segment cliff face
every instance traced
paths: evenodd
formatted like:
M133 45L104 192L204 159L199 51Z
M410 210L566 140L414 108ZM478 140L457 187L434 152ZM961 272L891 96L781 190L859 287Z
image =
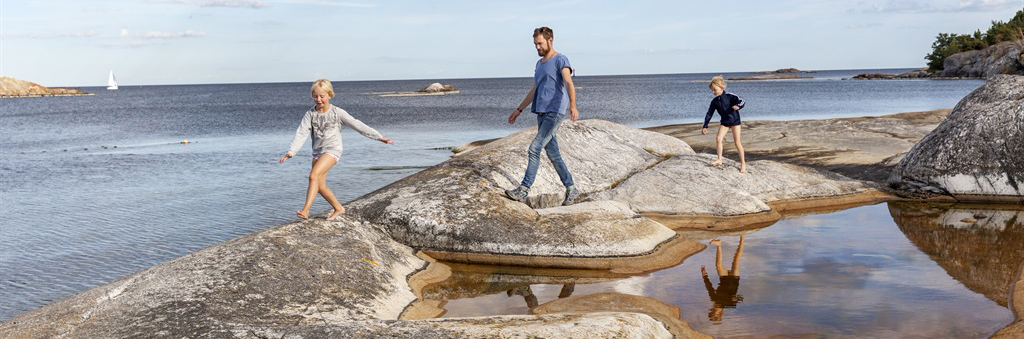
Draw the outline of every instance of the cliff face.
M0 77L0 97L27 97L50 96L66 96L91 95L74 89L53 88L49 88L30 82L7 77Z
M939 75L946 77L974 77L985 78L1000 74L1013 74L1024 75L1024 55L1020 45L1014 42L1003 42L985 49L958 53L950 56L945 59L942 70Z

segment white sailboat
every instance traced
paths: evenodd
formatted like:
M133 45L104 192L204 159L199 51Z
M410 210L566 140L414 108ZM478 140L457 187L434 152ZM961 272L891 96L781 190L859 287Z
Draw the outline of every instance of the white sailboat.
M118 86L112 70L109 72L108 85L107 89L110 90L114 90L118 89Z

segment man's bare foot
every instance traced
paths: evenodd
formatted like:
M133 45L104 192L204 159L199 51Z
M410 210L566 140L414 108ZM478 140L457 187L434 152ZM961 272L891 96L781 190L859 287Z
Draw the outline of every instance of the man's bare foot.
M296 215L301 219L306 220L308 219L308 215L300 210L301 211L296 211Z
M718 246L722 245L721 244L721 241L717 239L713 240L711 240L710 243L711 244Z
M345 208L341 206L340 210L335 210L330 216L325 219L328 221L334 221L336 218L345 213Z

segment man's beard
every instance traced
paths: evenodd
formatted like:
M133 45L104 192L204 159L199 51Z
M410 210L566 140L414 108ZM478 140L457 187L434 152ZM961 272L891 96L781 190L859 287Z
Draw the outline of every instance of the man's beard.
M550 50L550 48L545 49L541 48L543 49L538 50L538 55L541 56L546 56L546 55Z

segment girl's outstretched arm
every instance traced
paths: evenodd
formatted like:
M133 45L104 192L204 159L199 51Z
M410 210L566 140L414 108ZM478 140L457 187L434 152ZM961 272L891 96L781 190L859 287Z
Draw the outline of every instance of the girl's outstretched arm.
M294 156L299 149L303 145L310 134L311 130L311 117L308 111L303 117L299 127L297 129L292 142L286 155L279 160L279 162L283 162L288 159Z
M348 112L338 107L339 112L338 117L343 124L356 131L368 138L390 144L394 144L391 140L384 137L377 131L351 116Z

